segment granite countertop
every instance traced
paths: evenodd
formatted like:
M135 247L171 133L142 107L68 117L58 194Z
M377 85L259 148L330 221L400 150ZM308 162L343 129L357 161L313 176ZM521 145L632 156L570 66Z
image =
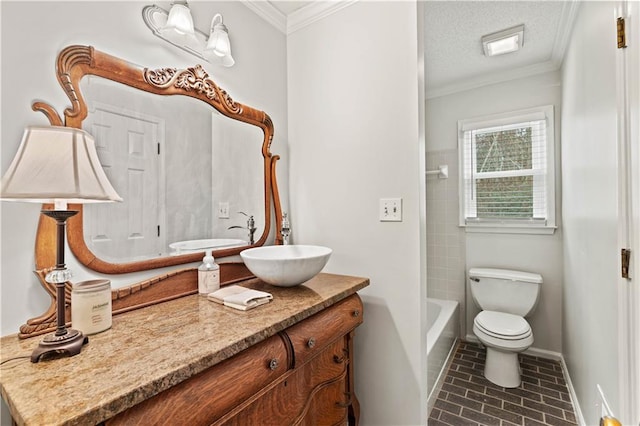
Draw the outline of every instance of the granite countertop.
M212 302L198 295L189 296L115 316L110 330L91 336L79 355L34 363L26 359L13 360L0 365L0 385L2 396L9 407L14 420L20 425L87 424L99 423L220 362L345 298L368 285L368 279L330 274L320 274L303 285L290 288L273 287L254 278L238 284L269 292L274 296L273 302L248 311L239 311ZM19 340L15 334L0 339L1 361L18 356L29 356L42 337Z

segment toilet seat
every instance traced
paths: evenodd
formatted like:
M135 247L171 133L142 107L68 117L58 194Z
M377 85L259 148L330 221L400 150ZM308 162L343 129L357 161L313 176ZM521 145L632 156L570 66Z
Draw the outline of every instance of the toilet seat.
M531 327L525 319L519 316L502 312L490 311L482 311L474 318L474 325L484 333L489 336L499 339L510 340L520 340L528 338L532 335Z

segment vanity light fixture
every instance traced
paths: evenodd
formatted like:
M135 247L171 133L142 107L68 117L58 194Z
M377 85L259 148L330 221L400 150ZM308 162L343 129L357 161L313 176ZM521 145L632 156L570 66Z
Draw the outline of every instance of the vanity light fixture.
M173 31L181 35L187 35L194 36L195 31L192 17L187 2L179 2L177 1L173 3L169 12L167 20L164 26L161 30L164 34Z
M491 57L517 51L523 46L524 25L519 25L501 31L482 36L481 38L483 47L484 55Z
M26 129L17 153L0 183L0 199L6 201L16 201L54 204L54 210L42 210L41 213L55 220L57 232L56 253L56 266L45 277L46 282L55 286L57 299L56 314L56 322L57 328L54 334L47 335L31 355L31 362L38 362L42 355L49 353L67 354L71 356L78 354L88 339L78 330L66 328L65 313L65 286L73 274L66 267L64 259L66 220L79 212L67 209L67 203L85 203L122 201L110 183L99 161L94 140L91 135L80 129L59 126L39 127L34 126Z
M222 15L218 13L213 18L211 23L210 34L207 44L204 50L205 56L215 55L220 58L224 66L229 67L233 65L234 61L231 55L231 50L227 27L223 23Z
M231 54L231 47L227 28L223 23L222 15L218 13L212 18L210 30L208 35L194 28L191 14L186 2L174 2L169 12L155 5L143 7L142 15L145 23L155 35L171 44L208 62L228 67L233 66L235 62Z

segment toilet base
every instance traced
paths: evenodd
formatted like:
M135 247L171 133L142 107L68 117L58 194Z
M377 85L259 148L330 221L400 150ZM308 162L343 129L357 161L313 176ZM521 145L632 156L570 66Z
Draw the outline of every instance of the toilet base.
M484 372L484 377L493 383L506 388L515 388L520 386L521 382L521 371L517 352L509 352L501 351L486 345L486 358Z

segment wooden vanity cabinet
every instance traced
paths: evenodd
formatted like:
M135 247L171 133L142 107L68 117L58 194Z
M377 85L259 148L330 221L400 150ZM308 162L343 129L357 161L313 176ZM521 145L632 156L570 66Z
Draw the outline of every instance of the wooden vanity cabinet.
M178 424L201 425L319 425L358 424L359 406L354 393L353 374L353 331L363 320L362 302L358 295L354 294L310 317L169 389L119 414L106 422L107 425Z
M275 335L218 364L163 392L127 410L106 422L107 425L127 425L182 424L188 425L209 424L212 420L220 417L229 411L240 401L244 401L287 371L288 355L284 340L281 335Z

